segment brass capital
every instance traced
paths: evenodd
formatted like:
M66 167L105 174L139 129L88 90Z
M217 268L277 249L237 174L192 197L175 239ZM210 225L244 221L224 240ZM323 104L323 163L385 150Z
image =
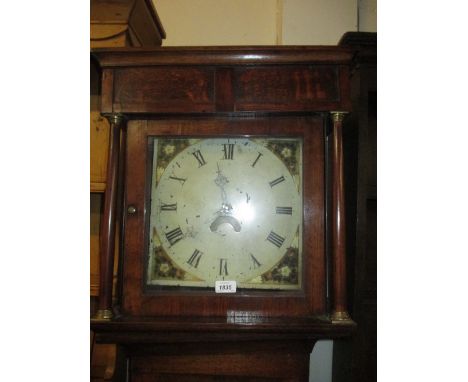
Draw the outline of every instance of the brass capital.
M125 115L120 113L113 113L109 114L104 114L104 118L105 116L108 120L110 124L119 125L126 119Z
M341 122L348 113L349 112L343 111L330 111L330 113L332 116L333 122Z

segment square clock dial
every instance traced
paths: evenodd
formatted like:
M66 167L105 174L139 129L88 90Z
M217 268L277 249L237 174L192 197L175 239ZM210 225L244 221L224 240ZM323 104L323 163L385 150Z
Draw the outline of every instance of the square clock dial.
M151 177L151 194L146 284L150 286L179 286L195 288L214 287L217 280L236 281L237 288L283 290L301 290L302 277L303 187L302 138L289 138L239 137L202 139L158 137L152 137L153 155Z

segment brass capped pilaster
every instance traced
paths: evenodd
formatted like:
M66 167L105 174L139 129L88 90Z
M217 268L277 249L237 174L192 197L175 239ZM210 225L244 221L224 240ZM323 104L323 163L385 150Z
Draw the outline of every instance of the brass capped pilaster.
M110 123L109 145L106 178L106 188L104 196L104 211L101 219L100 234L100 250L99 301L98 310L95 316L95 320L110 320L114 317L112 297L113 295L113 277L115 250L115 238L116 224L118 209L117 207L119 182L119 169L122 152L121 144L122 138L126 124L126 115L119 113L104 113L102 114Z
M333 324L352 324L353 322L347 311L346 270L346 239L344 179L344 162L342 128L342 121L349 112L343 111L330 111L333 123L331 138L331 207L330 211L331 229L332 291L332 310L331 319Z

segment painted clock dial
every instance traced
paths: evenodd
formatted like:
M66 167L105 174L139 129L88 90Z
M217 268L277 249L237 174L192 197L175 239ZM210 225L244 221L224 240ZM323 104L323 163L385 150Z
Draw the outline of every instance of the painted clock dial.
M208 139L154 138L149 231L150 235L147 269L147 285L202 287L213 287L216 280L236 281L239 288L266 289L299 289L301 285L302 243L302 140L297 138L214 138Z

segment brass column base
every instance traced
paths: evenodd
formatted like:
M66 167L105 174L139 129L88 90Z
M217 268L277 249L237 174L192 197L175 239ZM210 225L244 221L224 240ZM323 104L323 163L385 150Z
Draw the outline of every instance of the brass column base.
M107 321L112 319L113 317L113 312L109 309L100 309L102 310L98 310L96 314L93 318L93 319L98 320L105 320Z
M341 312L334 311L331 316L331 320L333 324L346 324L344 325L351 324L355 324L354 322L347 311L339 311Z

